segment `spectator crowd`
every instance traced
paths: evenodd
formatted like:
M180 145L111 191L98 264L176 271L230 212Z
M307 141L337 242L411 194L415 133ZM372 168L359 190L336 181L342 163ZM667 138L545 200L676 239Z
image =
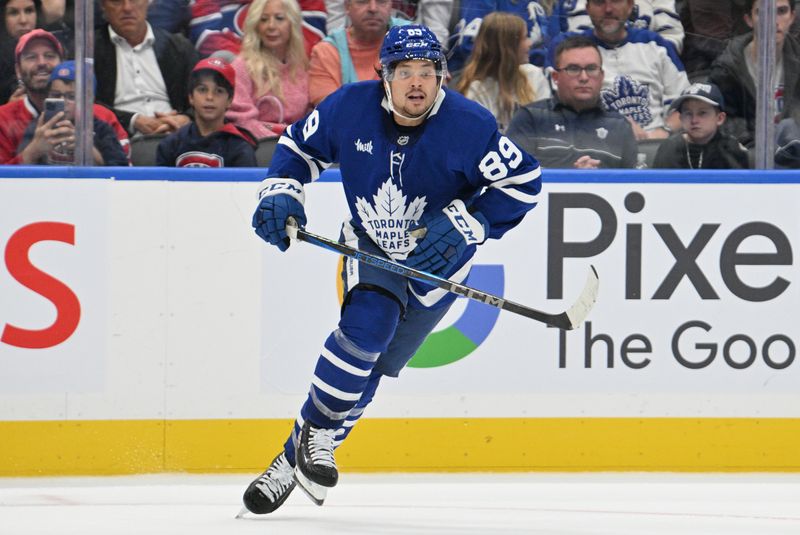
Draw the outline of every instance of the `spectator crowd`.
M536 156L544 167L589 169L622 168L740 169L752 167L755 140L757 87L769 86L771 118L775 123L775 167L800 168L800 24L796 20L795 0L775 0L775 62L771 81L761 75L759 13L763 0L170 0L94 0L94 165L131 165L142 139L152 141L152 165L210 167L256 166L268 163L257 156L262 145L272 142L341 85L379 79L378 56L387 29L412 22L428 25L447 51L448 67L447 90L457 91L487 108L495 117L499 131ZM0 0L0 164L69 164L74 162L76 85L74 0Z

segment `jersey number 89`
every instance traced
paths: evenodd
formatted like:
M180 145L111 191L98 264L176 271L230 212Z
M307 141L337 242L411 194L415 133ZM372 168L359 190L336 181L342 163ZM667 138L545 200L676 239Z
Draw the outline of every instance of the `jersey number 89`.
M316 108L307 118L303 127L303 139L307 141L317 130L319 125L319 112Z
M497 151L489 151L479 164L479 169L485 178L492 181L496 181L507 177L509 172L509 168L516 169L522 161L522 154L515 144L510 141L507 137L501 136L498 143L499 155Z

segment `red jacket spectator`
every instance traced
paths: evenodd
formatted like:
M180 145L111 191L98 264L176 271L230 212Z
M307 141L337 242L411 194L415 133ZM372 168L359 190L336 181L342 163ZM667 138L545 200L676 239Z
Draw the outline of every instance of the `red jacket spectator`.
M49 79L53 69L60 63L63 56L63 49L59 41L49 32L40 29L36 29L22 36L19 40L15 49L15 64L27 93L24 98L0 106L0 164L23 164L22 158L17 153L18 146L30 121L37 119L49 88ZM129 152L128 138L127 134L111 111L99 105L94 105L94 115L110 124L116 133L127 156Z
M38 119L39 112L27 96L22 99L0 106L0 164L22 164L21 156L17 154L17 148L30 121ZM94 116L109 124L115 132L126 155L130 160L130 145L128 135L111 110L99 104L94 104L93 110Z

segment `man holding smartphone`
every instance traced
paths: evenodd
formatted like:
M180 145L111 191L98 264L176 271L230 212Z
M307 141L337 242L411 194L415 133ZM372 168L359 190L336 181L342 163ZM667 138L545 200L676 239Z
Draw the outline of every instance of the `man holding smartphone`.
M76 136L74 123L75 119L76 77L75 62L69 59L55 67L50 76L50 89L44 103L44 111L39 121L31 121L17 150L23 157L24 163L59 165L70 165L74 163ZM95 165L118 166L128 166L128 159L112 127L95 114L93 122L93 161Z
M15 50L15 60L17 76L23 83L26 93L24 98L0 106L0 164L27 164L36 163L36 155L29 152L25 154L19 147L28 126L31 122L37 125L38 141L46 141L52 147L64 141L61 137L70 135L70 130L55 128L56 117L45 122L42 113L50 90L50 78L54 69L61 62L63 55L62 45L52 33L40 29L36 29L20 37ZM125 130L110 110L95 103L94 115L110 125L123 148L127 157L129 151L128 136Z
M22 140L17 148L17 153L21 156L23 164L35 164L48 163L65 165L74 161L75 132L73 122L65 115L65 102L63 98L46 98L44 102L44 109L38 120L31 121L26 129ZM30 143L32 136L34 143Z

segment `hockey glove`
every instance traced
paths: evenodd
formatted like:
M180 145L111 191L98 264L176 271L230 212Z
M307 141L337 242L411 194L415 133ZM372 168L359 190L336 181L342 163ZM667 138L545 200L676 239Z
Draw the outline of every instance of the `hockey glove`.
M302 184L294 179L286 178L271 178L263 181L259 195L260 201L251 221L257 235L269 243L276 246L282 251L286 251L291 243L286 231L286 221L291 215L300 227L304 227L307 221L304 209L304 192Z
M411 236L418 236L424 232L424 237L418 240L415 248L405 261L407 266L438 275L447 275L455 266L469 245L484 243L490 227L485 217L479 212L469 213L463 201L457 199L440 212L423 216L419 222L410 226Z

